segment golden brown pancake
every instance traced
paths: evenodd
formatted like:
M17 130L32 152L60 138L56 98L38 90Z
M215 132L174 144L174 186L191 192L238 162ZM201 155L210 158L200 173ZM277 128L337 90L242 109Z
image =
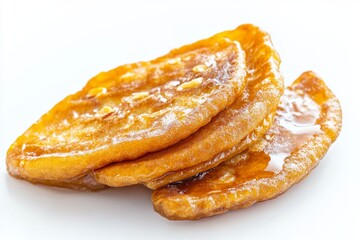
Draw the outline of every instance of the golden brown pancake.
M169 174L186 169L191 168L190 176L207 169L202 168L196 169L195 165L214 167L205 164L213 158L217 158L216 165L227 159L216 157L220 153L231 149L257 128L257 138L265 133L271 122L270 114L275 112L283 91L283 80L279 71L280 59L271 42L270 35L253 25L242 25L232 31L228 31L215 35L216 38L220 36L239 42L246 55L246 79L248 83L245 93L230 106L213 118L211 122L187 138L163 150L148 154L135 160L112 164L92 172L98 182L114 187L118 187L142 183L151 188L155 188L169 182L167 178L162 182L152 182L152 180L165 177ZM170 181L183 179L184 175L174 176ZM238 148L232 151L232 156L238 153L242 150ZM264 122L265 118L269 118L268 122Z
M7 153L7 167L10 174L33 182L54 181L60 182L78 178L93 169L99 168L113 162L135 159L147 153L165 148L185 138L206 124L216 115L241 95L245 86L244 54L239 44L221 36L216 36L174 50L164 56L149 62L140 62L121 66L108 72L101 73L89 81L82 90L65 98L44 115L13 143Z
M284 192L307 175L316 167L331 145L336 139L341 129L342 115L339 102L332 92L328 89L324 82L311 72L305 72L287 90L282 98L282 102L278 108L274 124L261 141L250 147L250 149L223 163L211 170L199 174L194 178L154 191L152 198L155 210L168 219L180 220L197 219L223 213L227 211L247 207L257 202L273 198Z
M181 170L167 173L161 177L153 179L143 184L152 189L157 189L165 186L165 185L189 178L207 170L215 167L221 163L235 156L243 151L253 144L261 139L267 130L271 127L275 113L271 113L267 118L250 133L245 136L239 143L228 150L224 152L217 154L214 158L209 161L203 162L197 165Z

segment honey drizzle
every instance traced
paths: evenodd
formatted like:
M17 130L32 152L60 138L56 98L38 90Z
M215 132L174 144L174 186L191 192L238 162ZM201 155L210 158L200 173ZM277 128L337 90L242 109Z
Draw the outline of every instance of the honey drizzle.
M312 137L316 134L321 133L320 125L316 123L320 115L320 106L300 90L287 89L281 99L281 102L277 110L273 125L270 129L260 141L252 146L245 152L240 154L211 170L199 174L188 180L182 181L168 186L175 189L181 194L200 193L210 194L225 188L230 189L246 182L271 177L281 172L283 165L287 158L293 152L297 150Z

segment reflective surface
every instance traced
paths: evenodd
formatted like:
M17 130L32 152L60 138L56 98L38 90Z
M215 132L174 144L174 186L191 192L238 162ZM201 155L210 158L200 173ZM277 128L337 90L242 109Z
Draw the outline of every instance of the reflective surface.
M342 114L338 100L327 87L324 82L312 72L304 72L288 89L283 96L275 117L274 124L261 140L246 151L223 163L211 170L200 174L188 180L154 191L153 196L154 208L161 214L170 219L196 219L222 213L234 209L248 207L254 203L275 197L286 190L307 175L318 163L325 154L340 132L342 123Z

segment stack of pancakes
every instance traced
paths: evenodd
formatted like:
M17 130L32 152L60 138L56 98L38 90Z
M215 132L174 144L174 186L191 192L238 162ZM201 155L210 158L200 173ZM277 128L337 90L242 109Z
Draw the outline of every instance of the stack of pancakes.
M247 23L231 31L226 31L195 43L178 48L155 60L124 65L110 71L99 74L90 80L82 90L65 98L44 115L11 145L7 154L7 167L11 175L31 182L82 190L98 190L107 187L118 187L142 184L154 190L152 197L155 210L169 219L196 219L222 213L232 209L247 207L256 202L273 198L285 191L308 174L325 154L340 132L342 119L339 101L320 78L312 72L305 72L290 86L285 89L280 69L280 58L273 46L269 35L257 27Z

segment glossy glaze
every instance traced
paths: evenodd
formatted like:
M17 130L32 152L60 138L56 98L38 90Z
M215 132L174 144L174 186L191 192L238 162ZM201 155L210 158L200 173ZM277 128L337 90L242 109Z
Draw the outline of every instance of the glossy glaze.
M271 125L273 115L283 92L283 80L279 70L280 60L278 55L271 43L270 36L259 28L252 25L242 25L236 29L218 34L217 37L225 37L239 42L245 52L246 58L245 62L247 87L243 95L235 100L233 104L213 118L211 122L187 138L176 144L163 150L149 154L133 161L123 162L110 165L93 172L99 182L110 186L117 187L141 183L153 189L163 186L170 182L177 181L194 175L217 165L240 152L244 146L242 140L250 144L260 138ZM196 71L202 71L204 66L200 66Z
M225 162L211 170L199 174L191 179L177 183L155 191L153 195L154 208L165 217L172 219L195 219L215 215L230 210L249 206L256 202L266 200L277 196L307 175L319 162L338 135L341 129L342 117L340 105L336 98L321 79L311 72L306 72L298 78L286 92L278 109L274 124L261 141L252 146L248 150Z
M283 169L283 165L286 158L296 151L313 136L321 133L320 125L316 123L320 113L320 106L301 91L297 92L287 89L284 94L275 116L274 123L270 129L260 141L254 145L250 146L249 150L225 163L221 166L209 172L206 172L194 177L191 181L178 185L173 185L181 192L192 194L211 193L214 191L221 191L222 187L232 188L236 186L252 179L259 179L271 177L278 173ZM200 183L196 180L201 179Z
M43 180L61 181L84 175L91 169L98 168L113 162L133 159L151 151L159 150L175 143L191 134L210 121L212 117L231 104L242 92L245 86L244 54L238 43L222 37L213 37L172 51L168 54L150 62L140 62L121 66L108 72L101 73L89 81L81 91L64 99L43 116L12 144L7 153L7 163L10 174L18 177L36 181Z

